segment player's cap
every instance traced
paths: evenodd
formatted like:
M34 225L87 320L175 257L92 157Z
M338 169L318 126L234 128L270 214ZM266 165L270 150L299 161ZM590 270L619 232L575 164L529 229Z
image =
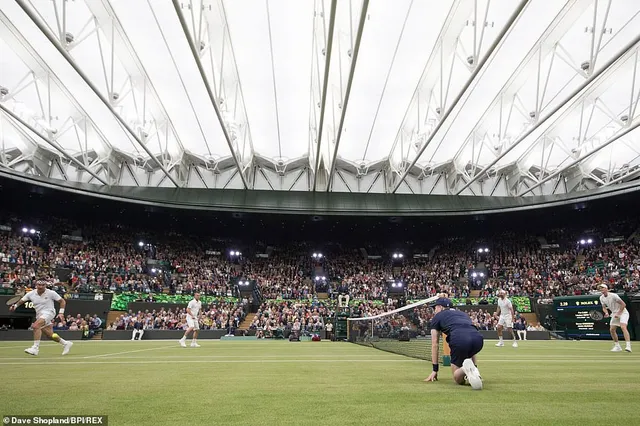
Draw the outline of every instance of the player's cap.
M448 308L452 306L452 303L450 299L442 297L441 297L437 299L434 304L436 306L442 306Z
M601 289L608 289L608 286L605 284L601 284L596 288Z

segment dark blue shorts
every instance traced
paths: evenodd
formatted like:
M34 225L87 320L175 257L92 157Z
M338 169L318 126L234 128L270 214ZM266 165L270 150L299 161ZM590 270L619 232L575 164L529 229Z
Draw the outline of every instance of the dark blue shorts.
M451 336L451 337L448 343L451 351L451 364L461 367L464 360L470 358L480 352L483 347L483 339L482 335L476 332L471 333L467 333L456 336Z

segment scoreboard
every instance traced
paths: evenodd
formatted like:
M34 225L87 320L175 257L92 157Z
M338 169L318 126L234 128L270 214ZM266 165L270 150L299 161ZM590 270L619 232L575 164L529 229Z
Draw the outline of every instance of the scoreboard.
M554 299L554 305L557 321L557 327L558 331L565 331L566 337L577 337L587 339L611 339L610 326L610 322L611 318L605 318L599 298L600 294L595 295L575 296L558 297ZM633 340L635 337L632 322L630 321L628 329ZM620 296L627 305L627 310L631 310L629 300L624 296ZM618 335L621 340L624 339L621 329L618 327Z

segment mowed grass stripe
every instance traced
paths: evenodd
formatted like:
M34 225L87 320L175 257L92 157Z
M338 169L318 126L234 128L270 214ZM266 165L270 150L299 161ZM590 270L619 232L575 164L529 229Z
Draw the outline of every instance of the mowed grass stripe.
M201 348L166 347L171 341L136 342L77 342L69 356L62 357L60 345L45 345L36 359L22 352L31 342L10 343L16 350L1 351L0 366L5 385L0 388L3 414L83 414L107 414L111 425L159 426L180 424L199 425L426 425L492 425L501 421L510 425L575 426L610 424L640 424L640 414L633 403L640 399L640 369L636 368L640 357L635 353L608 353L610 342L522 342L519 348L497 348L488 340L479 358L480 370L485 380L485 389L479 392L452 384L450 369L443 368L438 383L423 383L431 369L430 363L347 343L199 341ZM53 396L44 402L34 401L34 392Z

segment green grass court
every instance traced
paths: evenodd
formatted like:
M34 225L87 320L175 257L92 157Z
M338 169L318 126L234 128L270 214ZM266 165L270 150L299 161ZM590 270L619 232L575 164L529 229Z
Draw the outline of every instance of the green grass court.
M109 425L446 425L640 425L640 345L636 344L633 353L610 353L610 341L525 341L516 350L509 345L496 349L494 341L485 341L485 348L478 359L486 388L482 392L454 385L449 368L443 368L439 383L423 383L431 368L430 363L348 343L268 341L202 341L202 348L182 348L174 341L117 342L109 341L76 342L69 356L62 357L60 345L43 342L37 359L22 352L32 342L0 342L0 368L3 384L0 388L0 415L109 415Z

